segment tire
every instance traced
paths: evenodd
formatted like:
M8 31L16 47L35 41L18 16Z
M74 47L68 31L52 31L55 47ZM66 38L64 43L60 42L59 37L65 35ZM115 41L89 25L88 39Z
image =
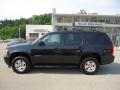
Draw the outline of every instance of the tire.
M95 74L98 70L99 66L98 60L96 58L92 57L87 57L83 59L80 65L80 68L82 72L83 73L87 75L91 75Z
M23 56L18 56L14 58L13 59L11 63L11 64L13 71L19 74L21 74L29 72L31 68L31 65L29 61L27 60L29 59Z

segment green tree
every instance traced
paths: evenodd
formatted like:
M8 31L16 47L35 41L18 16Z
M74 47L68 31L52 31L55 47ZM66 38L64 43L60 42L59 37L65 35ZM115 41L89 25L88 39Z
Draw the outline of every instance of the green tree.
M19 34L18 28L20 28L21 33L21 37L24 38L25 38L25 28L26 24L35 24L35 25L39 24L46 25L44 24L51 25L51 18L52 18L51 14L45 14L43 15L34 15L30 18L27 19L23 18L18 19L14 20L7 20L7 19L0 21L0 39L16 38L18 38Z

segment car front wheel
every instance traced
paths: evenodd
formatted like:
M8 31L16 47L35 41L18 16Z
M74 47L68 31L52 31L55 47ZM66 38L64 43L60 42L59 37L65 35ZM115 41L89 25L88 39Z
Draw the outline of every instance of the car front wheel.
M29 59L23 56L19 56L14 58L13 59L11 65L14 72L19 73L20 74L25 73L29 71L30 71L31 66L28 60Z

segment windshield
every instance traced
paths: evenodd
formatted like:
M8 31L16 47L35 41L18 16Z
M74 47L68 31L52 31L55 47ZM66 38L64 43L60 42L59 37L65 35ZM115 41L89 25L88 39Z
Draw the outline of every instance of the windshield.
M32 43L40 42L41 39L47 35L48 34L45 34L41 37L39 37L33 41L30 42Z
M38 42L38 41L42 38L39 37L33 41L30 42L32 43Z

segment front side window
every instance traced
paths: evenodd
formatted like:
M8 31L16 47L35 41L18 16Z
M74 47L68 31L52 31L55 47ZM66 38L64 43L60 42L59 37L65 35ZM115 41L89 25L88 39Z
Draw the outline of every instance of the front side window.
M45 43L45 45L49 46L54 45L52 46L57 45L61 44L60 43L60 34L50 34L46 36L41 40Z

